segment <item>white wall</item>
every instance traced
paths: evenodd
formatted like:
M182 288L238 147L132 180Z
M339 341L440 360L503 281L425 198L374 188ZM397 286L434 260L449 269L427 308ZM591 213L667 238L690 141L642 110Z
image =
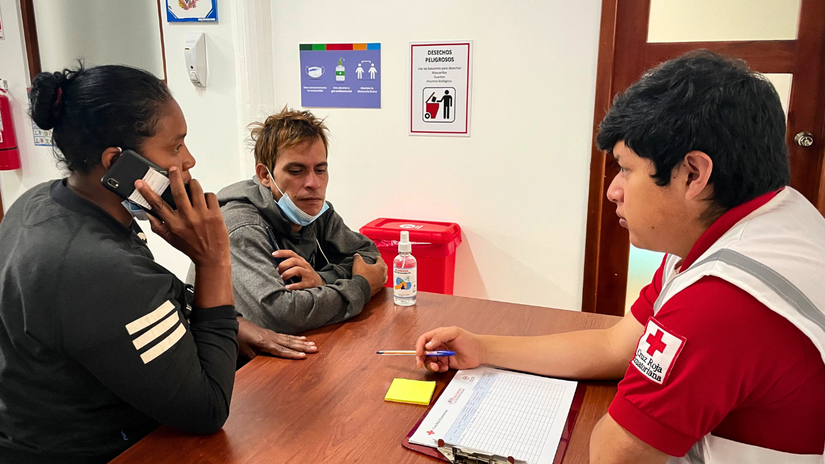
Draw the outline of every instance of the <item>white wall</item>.
M252 174L252 157L245 145L246 124L285 105L300 106L298 43L380 42L382 46L382 108L378 110L352 109L313 109L331 128L331 179L328 196L353 230L379 216L459 222L465 242L458 248L455 292L459 295L571 309L580 308L584 250L589 156L591 147L600 0L574 2L532 0L516 3L493 0L397 3L270 0L241 0L219 3L219 24L163 24L169 86L186 115L189 131L187 144L199 162L192 174L213 191ZM474 71L471 134L469 138L408 137L409 41L474 39ZM35 183L59 176L48 149L31 147L31 129L22 103L16 105L19 138L25 153L22 170L0 174L4 208ZM25 65L16 0L0 0L7 40L0 42L0 76L13 81L13 95L25 102ZM208 88L199 91L190 84L184 70L182 45L188 31L205 31L209 64ZM185 275L189 260L156 237L149 237L156 259L180 276Z
M272 0L276 106L300 106L299 43L382 43L382 106L381 110L352 109L311 109L326 119L331 130L329 198L354 230L378 216L458 222L462 227L465 242L458 248L455 291L459 295L570 309L580 308L586 219L586 210L601 1L593 0L575 2L539 0L515 2L488 0L425 1L379 3L360 0L345 2ZM409 137L409 41L474 40L471 138Z

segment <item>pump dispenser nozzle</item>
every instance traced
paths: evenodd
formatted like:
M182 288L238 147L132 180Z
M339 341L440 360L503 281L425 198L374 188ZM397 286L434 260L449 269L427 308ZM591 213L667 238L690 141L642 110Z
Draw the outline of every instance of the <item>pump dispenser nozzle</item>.
M401 239L398 245L398 249L399 253L407 253L411 252L411 244L409 240L409 231L401 231L400 236Z

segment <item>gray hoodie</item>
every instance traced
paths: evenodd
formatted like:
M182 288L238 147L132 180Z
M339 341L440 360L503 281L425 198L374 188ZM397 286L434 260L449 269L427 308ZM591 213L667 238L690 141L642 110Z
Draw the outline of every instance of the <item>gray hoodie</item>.
M349 229L331 205L327 211L313 222L296 233L292 232L291 222L283 216L270 191L254 178L233 184L218 192L218 198L229 234L236 310L251 322L280 333L293 334L343 321L359 314L370 297L370 285L364 277L352 275L353 254L358 253L369 263L373 263L379 252L370 239ZM265 227L272 229L279 249L291 249L308 261L326 284L322 286L301 290L287 291L277 268ZM187 279L190 284L194 282L194 266L191 265Z

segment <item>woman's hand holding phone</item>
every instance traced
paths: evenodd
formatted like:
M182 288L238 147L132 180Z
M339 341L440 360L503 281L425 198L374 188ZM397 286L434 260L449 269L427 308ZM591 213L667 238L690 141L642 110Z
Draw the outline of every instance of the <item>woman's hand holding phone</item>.
M196 266L195 305L201 307L209 307L235 304L231 281L231 261L229 249L229 239L217 198L213 193L204 193L198 181L194 179L190 180L191 202L187 194L179 168L173 166L169 171L170 187L177 209L173 209L162 199L142 180L135 180L135 187L154 210L160 219L149 216L152 230L173 246L188 256Z

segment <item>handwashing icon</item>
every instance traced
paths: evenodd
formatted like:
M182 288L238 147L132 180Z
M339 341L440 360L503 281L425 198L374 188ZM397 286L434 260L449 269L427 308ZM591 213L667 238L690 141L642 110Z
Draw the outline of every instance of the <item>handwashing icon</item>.
M325 70L324 67L314 66L306 66L305 70L308 76L313 79L317 79L321 77L324 73Z

